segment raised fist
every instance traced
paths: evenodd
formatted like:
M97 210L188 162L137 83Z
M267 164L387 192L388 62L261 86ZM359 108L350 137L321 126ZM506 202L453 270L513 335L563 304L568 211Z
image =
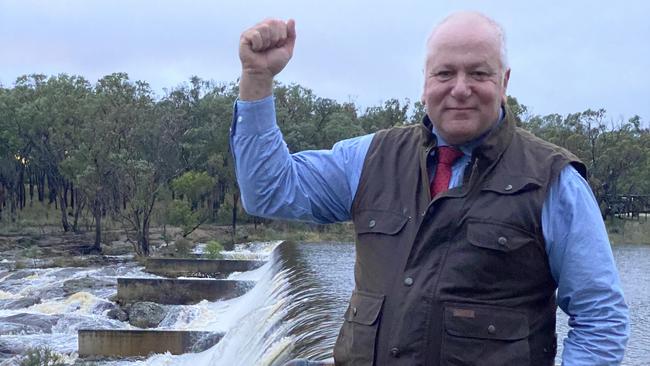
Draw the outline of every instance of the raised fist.
M286 21L275 19L266 19L243 32L240 38L239 49L239 55L242 66L242 74L254 75L257 77L263 77L272 78L280 72L287 64L292 56L296 38L295 25L295 21L291 19Z

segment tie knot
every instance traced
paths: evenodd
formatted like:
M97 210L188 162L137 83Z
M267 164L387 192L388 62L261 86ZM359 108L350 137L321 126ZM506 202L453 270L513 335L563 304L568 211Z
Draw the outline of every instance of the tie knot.
M451 146L439 146L438 149L438 164L443 164L452 165L459 157L463 156L463 152L456 148Z

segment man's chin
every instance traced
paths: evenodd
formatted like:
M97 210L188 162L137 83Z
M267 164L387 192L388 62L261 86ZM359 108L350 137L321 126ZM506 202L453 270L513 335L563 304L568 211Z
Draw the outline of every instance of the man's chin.
M441 136L447 143L455 145L461 145L474 139L478 134L478 130L475 125L471 123L466 123L469 121L453 121L454 125L449 129L443 129L439 132Z

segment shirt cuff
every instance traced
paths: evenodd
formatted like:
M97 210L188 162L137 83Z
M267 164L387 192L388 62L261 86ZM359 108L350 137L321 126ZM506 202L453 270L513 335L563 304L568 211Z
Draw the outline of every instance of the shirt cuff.
M251 101L236 100L234 107L233 128L238 135L258 135L273 129L277 128L274 98L272 95L262 99Z

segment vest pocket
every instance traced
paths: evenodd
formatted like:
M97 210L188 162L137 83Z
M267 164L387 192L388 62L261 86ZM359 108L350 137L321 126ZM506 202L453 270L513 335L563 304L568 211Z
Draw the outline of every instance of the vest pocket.
M517 311L509 308L470 304L445 304L443 317L443 330L441 346L441 365L446 366L517 366L530 364L529 346L528 342L529 328L527 316L524 312Z
M467 229L467 239L469 243L477 247L507 252L515 250L529 243L534 243L533 235L520 228L501 223L488 222L477 219L469 219Z
M362 234L375 233L389 235L395 235L399 233L406 224L409 218L402 214L393 211L373 209L364 209L357 212L354 219L355 230L358 235Z
M338 337L334 350L334 357L337 365L372 365L374 361L375 342L379 323L380 314L384 300L384 296L363 291L354 291L351 297L350 303L344 317L345 320Z

